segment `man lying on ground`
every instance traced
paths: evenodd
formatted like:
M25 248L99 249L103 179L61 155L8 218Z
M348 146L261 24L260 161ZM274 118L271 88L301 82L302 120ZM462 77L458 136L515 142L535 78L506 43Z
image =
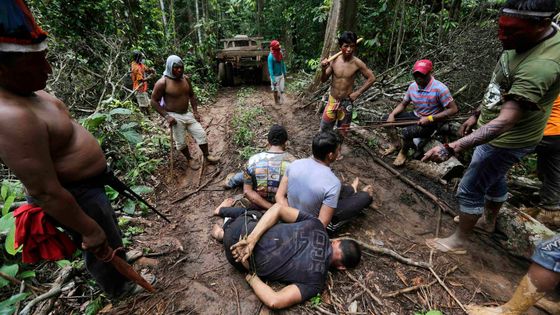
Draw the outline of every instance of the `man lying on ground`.
M242 272L248 272L246 280L260 300L271 309L285 308L304 301L322 292L326 281L329 268L341 270L355 267L361 259L361 250L356 242L348 240L330 240L321 222L311 215L293 208L275 204L263 215L257 211L236 210L232 211L218 207L219 216L226 218L223 229L215 226L211 236L223 242L227 259L235 268ZM271 281L278 281L290 284L277 292L260 279L262 278Z
M418 124L410 126L403 127L400 135L401 139L400 143L393 138L394 143L384 153L385 156L395 151L400 147L400 152L392 164L396 166L402 166L405 162L407 158L407 153L409 149L414 147L413 138L420 138L429 139L439 127L441 127L444 121L457 113L458 108L447 86L435 79L432 75L432 62L429 60L419 60L414 65L412 73L415 82L411 83L403 100L388 116L384 117L388 122L394 122L397 120L418 120ZM413 111L409 112L404 111L411 102L413 106Z
M340 181L332 171L330 166L339 156L341 144L340 138L334 131L327 131L316 134L312 143L313 157L294 161L288 168L285 175L282 179L275 200L283 205L292 207L315 216L333 233L357 215L372 202L372 198L366 191L371 188L367 185L361 193L357 191L359 179L355 180L352 186L342 186Z
M467 310L469 315L519 315L526 314L530 307L534 305L547 294L555 290L560 282L560 267L558 263L560 260L560 236L558 233L556 236L539 244L536 249L531 259L533 261L527 273L522 279L510 300L504 305L497 307L484 307L473 305L468 305Z
M428 246L439 251L460 254L464 254L469 235L477 225L489 232L494 232L497 215L502 205L507 199L506 175L510 168L524 156L534 151L535 147L541 140L553 103L560 91L560 34L551 21L557 9L556 0L508 0L501 12L499 19L499 37L504 49L495 69L481 106L462 126L459 132L464 136L454 142L433 148L425 154L423 160L443 161L460 152L476 147L471 162L458 187L457 194L460 212L459 225L455 232L449 237L426 240ZM477 125L477 130L470 132Z
M275 196L282 178L288 166L295 158L290 153L286 152L286 143L288 139L288 135L286 130L283 126L277 125L273 125L270 129L268 135L269 148L266 152L262 152L252 156L249 160L243 172L229 174L224 181L224 187L227 189L233 188L243 184L243 190L246 197L252 204L251 209L268 210L275 202Z

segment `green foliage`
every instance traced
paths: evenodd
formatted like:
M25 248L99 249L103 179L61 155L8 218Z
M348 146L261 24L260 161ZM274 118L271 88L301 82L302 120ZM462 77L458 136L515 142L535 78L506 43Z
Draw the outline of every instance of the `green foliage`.
M18 264L12 264L10 265L4 265L0 267L0 272L2 272L10 276L15 277L17 274L19 270L19 268ZM9 281L4 279L5 278L0 278L0 288L1 288L11 283Z
M443 313L441 311L437 310L429 310L431 311L423 312L418 312L418 311L413 314L415 315L443 315Z
M98 297L91 301L90 302L87 306L85 310L85 315L94 315L98 313L103 307L104 303L103 304L104 300L102 296L98 296Z
M321 298L320 294L317 294L317 295L311 298L310 300L311 306L318 306L320 305L322 301L321 302Z
M29 293L21 293L13 295L11 297L4 301L0 302L0 315L10 315L14 313L16 309L15 305L19 302L25 300L29 295Z

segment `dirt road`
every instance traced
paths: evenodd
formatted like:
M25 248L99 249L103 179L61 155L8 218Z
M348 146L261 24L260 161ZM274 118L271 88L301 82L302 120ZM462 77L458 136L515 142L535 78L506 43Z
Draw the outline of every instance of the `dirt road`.
M226 174L240 169L243 163L232 140L231 120L234 113L237 89L223 89L218 95L215 103L202 107L201 112L208 130L211 150L222 158L220 165L207 167L200 181L204 183L213 174L217 174L206 188L177 204L170 202L196 187L197 172L185 171L184 160L176 154L175 178L169 178L167 167L161 168L159 176L162 183L157 189L157 206L169 215L173 223L167 224L153 216L135 221L144 227L145 233L134 239L134 247L149 248L159 263L151 268L158 278L157 287L159 291L155 295L142 294L113 307L111 313L124 314L267 314L268 310L256 298L244 280L244 276L227 263L221 244L210 238L209 231L216 220L210 213L224 198L240 193L240 190L221 191L219 184ZM423 240L434 236L438 213L435 205L376 164L362 149L347 146L344 151L345 158L333 165L334 172L347 184L357 176L361 179L360 188L370 183L374 188L374 205L377 210L370 209L352 225L347 227L342 234L370 243L384 246L416 261L430 261L430 253ZM335 304L339 311L354 307L355 314L412 314L416 311L438 309L447 314L464 314L461 309L437 282L423 289L384 298L383 294L419 284L429 284L435 279L428 270L403 264L389 257L372 254L366 251L361 264L349 273L375 295L381 298L382 305L374 302L369 294L346 274L339 272L332 273L318 309L309 302L282 312L286 314L317 313L335 313ZM466 255L453 256L434 253L433 258L434 269L441 276L456 266L456 270L444 277L444 281L462 303L485 303L507 300L529 263L509 256L499 247L497 241L485 235L475 235ZM301 104L289 95L286 104L277 107L272 105L272 97L266 87L255 87L246 98L246 106L263 108L270 119L262 123L256 133L262 138L269 126L268 121L281 123L287 127L290 139L288 150L300 159L311 154L311 138L317 130L320 117L309 109L297 109ZM446 235L455 228L451 217L443 215L440 234ZM452 193L440 187L435 193L453 203Z

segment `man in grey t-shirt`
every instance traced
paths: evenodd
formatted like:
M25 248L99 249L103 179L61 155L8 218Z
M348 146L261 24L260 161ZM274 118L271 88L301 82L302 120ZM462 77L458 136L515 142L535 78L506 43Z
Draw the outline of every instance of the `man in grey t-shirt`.
M353 186L341 185L340 181L334 174L330 168L330 164L336 160L340 152L341 142L337 134L331 131L317 133L313 139L312 147L313 157L306 159L297 160L291 163L282 179L276 195L276 202L283 204L314 215L327 227L333 232L358 214L373 201L371 197L366 191L357 192L357 183ZM333 224L329 226L332 220Z

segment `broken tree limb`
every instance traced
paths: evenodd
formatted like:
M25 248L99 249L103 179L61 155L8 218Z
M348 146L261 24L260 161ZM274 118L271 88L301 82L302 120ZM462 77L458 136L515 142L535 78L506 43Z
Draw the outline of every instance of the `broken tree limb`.
M393 297L401 294L415 291L422 288L426 288L431 286L437 282L437 279L425 284L417 285L389 292L382 294L382 297L386 298L387 297ZM455 266L449 270L445 272L444 277L455 271L455 270L459 267Z
M382 300L374 294L362 283L349 272L347 271L345 272L347 276L361 287L378 305L383 306L384 306L384 304Z
M188 198L192 195L198 192L208 185L217 175L221 173L221 169L219 168L218 167L206 182L205 182L196 189L193 191L189 192L182 196L172 201L172 203L176 203L184 200Z
M375 253L386 255L392 257L401 262L406 264L422 268L429 270L431 268L429 264L425 262L421 262L415 261L409 258L407 258L392 250L372 244L368 244L353 238L347 237L343 237L339 240L351 240L356 242L362 247L367 249Z
M399 179L405 183L419 191L425 195L429 198L445 212L451 214L456 215L455 211L451 209L447 203L440 199L424 188L403 175L374 154L364 143L364 141L355 141L355 143L361 146L370 156L374 161L380 165L385 168L393 174ZM361 134L355 133L356 134L361 137Z
M21 285L22 281L3 272L0 272L0 277L6 280L15 285ZM31 285L30 284L26 284L26 286L36 293L42 293L46 291L44 290L39 288Z
M439 283L446 291L455 301L461 308L465 313L468 313L466 309L463 304L459 301L453 292L447 287L443 281L435 271L434 269L430 267L429 269Z
M444 162L440 163L429 162L427 163L419 161L413 160L409 161L406 165L422 173L427 175L429 177L437 180L442 179L447 181L453 178L461 177L465 169L464 165L455 157L453 156ZM433 148L442 145L442 143L434 139L430 139L422 148L424 153Z
M72 274L72 270L73 270L71 266L66 266L61 270L59 275L53 284L53 285L49 291L37 297L29 302L20 313L20 315L25 315L29 314L32 308L40 302L49 299L57 299L62 292L61 288L64 283Z

